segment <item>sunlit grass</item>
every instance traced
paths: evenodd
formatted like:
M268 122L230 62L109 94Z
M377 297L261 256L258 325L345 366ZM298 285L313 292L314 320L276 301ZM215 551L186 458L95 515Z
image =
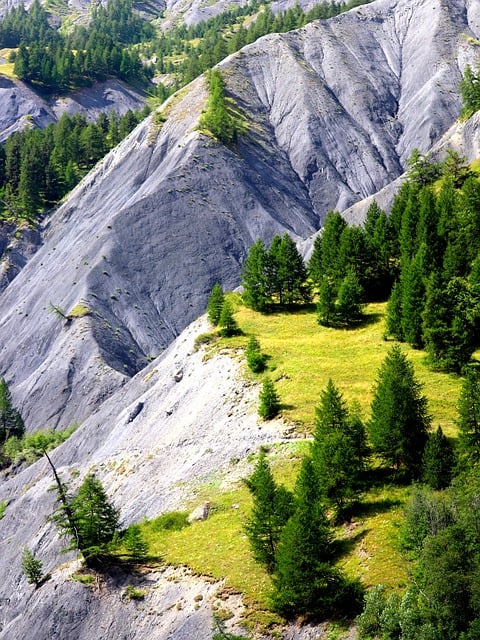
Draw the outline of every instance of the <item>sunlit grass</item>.
M367 321L356 330L321 327L317 322L314 309L290 314L278 313L263 315L239 305L235 317L245 334L254 334L260 342L263 351L269 355L269 368L284 407L283 414L286 419L305 426L306 430L311 430L315 412L322 391L330 377L348 402L357 401L362 409L364 418L368 418L377 372L393 342L384 340L384 322L385 304L369 304L365 311ZM427 396L434 426L440 425L447 435L455 434L456 407L461 383L458 377L431 370L425 362L425 352L411 349L407 344L401 346L414 367L417 378L424 385L423 393Z

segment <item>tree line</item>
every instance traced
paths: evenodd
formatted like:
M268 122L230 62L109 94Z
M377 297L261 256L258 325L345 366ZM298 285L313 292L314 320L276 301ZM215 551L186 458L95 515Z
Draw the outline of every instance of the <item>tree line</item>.
M109 115L101 114L95 122L90 122L82 115L70 116L64 113L57 123L50 124L44 130L27 128L23 131L12 134L0 147L0 219L12 220L17 223L23 221L34 224L40 211L56 205L104 155L121 141L143 118L148 111L136 112L129 111L120 117L113 110Z
M131 0L108 0L106 5L93 8L89 27L75 26L70 34L66 36L50 25L46 10L35 0L28 13L22 6L11 8L0 23L0 47L17 48L11 59L14 63L14 72L22 80L36 85L45 91L61 93L113 76L131 82L147 84L154 70L141 62L138 52L132 45L154 36L154 27L134 14Z
M311 258L307 266L289 236L275 237L268 249L261 239L252 244L242 270L243 299L246 305L258 311L267 312L275 306L306 303L315 298L319 323L326 326L354 325L362 320L363 306L366 302L387 300L386 336L426 350L433 368L460 373L480 343L480 181L457 152L449 150L443 163L433 163L417 151L413 152L409 162L408 178L395 197L389 217L374 202L369 208L363 225L348 225L338 212L328 212L321 233L316 237Z
M253 0L242 7L232 8L214 17L189 27L183 24L163 33L143 48L144 55L149 58L156 56L156 69L159 73L174 74L177 79L177 86L183 86L218 63L228 55L237 51L246 45L269 33L284 32L301 27L315 19L326 19L337 15L355 6L363 4L371 0L352 0L348 2L321 1L306 13L297 5L285 11L274 14L268 4L261 3L257 0ZM248 26L244 26L245 19L250 16L257 16Z

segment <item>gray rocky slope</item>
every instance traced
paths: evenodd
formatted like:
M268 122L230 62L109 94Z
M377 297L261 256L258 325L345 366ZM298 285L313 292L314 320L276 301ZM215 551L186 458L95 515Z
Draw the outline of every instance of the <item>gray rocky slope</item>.
M2 68L0 64L0 142L4 141L14 132L33 126L42 128L51 123L56 122L63 113L73 114L78 113L85 115L89 120L96 120L101 112L108 113L114 110L120 114L126 113L129 109L133 111L142 109L145 103L145 96L118 80L111 79L101 83L97 83L90 87L81 89L64 97L43 98L23 82L1 75Z
M316 232L328 208L343 209L379 190L400 174L413 146L426 152L454 122L459 112L458 86L461 69L478 55L475 37L480 35L480 5L472 0L380 0L326 22L315 22L298 31L264 38L221 63L228 91L243 116L245 128L235 148L228 148L198 131L198 121L207 98L204 78L200 78L169 100L163 110L166 122L150 117L89 174L41 229L41 246L15 278L8 277L17 270L15 247L3 260L3 291L0 295L0 375L6 376L29 428L83 421L117 388L155 356L204 308L206 296L216 280L229 289L238 285L241 266L252 242L259 236L269 241L274 233L290 232L297 240ZM50 311L51 303L69 311L82 303L91 313L81 321L66 322Z
M40 231L40 246L12 280L7 272L16 266L14 249L4 258L4 288L0 296L0 375L6 376L29 429L78 421L81 427L54 455L63 478L75 483L94 468L123 514L125 524L182 505L194 496L197 482L232 470L229 461L281 436L281 424L267 430L257 423L254 411L256 390L241 381L237 365L225 356L203 362L202 353L192 353L193 336L205 328L201 320L168 347L172 340L204 308L206 295L216 280L229 289L238 284L241 264L253 240L287 231L300 241L318 228L327 208L344 208L382 188L399 175L413 146L427 152L453 124L459 111L458 82L465 63L475 61L476 39L480 34L480 8L477 1L382 0L325 23L315 23L293 33L267 37L221 63L230 96L243 113L246 125L235 148L229 150L196 129L207 92L202 78L171 99L163 109L166 122L148 118L78 186ZM146 609L138 609L120 597L128 577L115 576L93 592L66 579L71 565L57 572L59 541L45 518L52 510L51 481L44 461L0 483L0 501L10 501L0 525L1 639L30 638L34 626L36 638L119 638L166 639L209 638L209 612L217 594L203 586L206 605L195 608L189 576L174 578L186 588L167 595L170 578L152 573ZM24 545L29 545L55 574L45 586L33 593L19 569L19 556ZM474 119L453 135L457 144L476 137L479 122ZM51 304L70 312L80 304L90 313L68 320L50 311ZM184 613L173 619L166 612L180 598ZM166 348L165 352L146 367L146 361ZM469 141L465 151L474 153L476 146Z

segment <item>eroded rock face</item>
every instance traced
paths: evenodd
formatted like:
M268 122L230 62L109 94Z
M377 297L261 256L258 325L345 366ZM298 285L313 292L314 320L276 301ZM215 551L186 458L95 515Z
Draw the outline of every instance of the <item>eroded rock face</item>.
M141 110L145 104L145 96L117 79L111 79L77 91L65 97L47 99L42 98L23 82L0 75L0 142L5 141L12 133L31 127L43 128L59 119L64 112L70 115L78 113L86 116L88 120L95 121L101 113L109 113L114 110L121 115L130 110L134 111Z

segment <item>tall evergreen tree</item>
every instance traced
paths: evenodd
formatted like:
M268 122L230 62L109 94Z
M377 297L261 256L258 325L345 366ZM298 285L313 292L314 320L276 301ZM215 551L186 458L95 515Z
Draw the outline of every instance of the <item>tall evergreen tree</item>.
M225 299L222 307L219 319L218 324L220 328L220 334L224 337L230 337L238 334L239 330L238 326L233 314L233 310L231 305L228 299Z
M324 619L339 611L348 599L353 610L359 592L353 585L349 584L339 570L333 566L332 532L321 501L312 460L308 457L303 460L295 487L296 509L294 514L283 528L277 550L275 570L273 577L272 605L274 609L289 618L302 614L320 619Z
M429 435L425 448L422 463L423 469L422 476L422 480L432 488L438 490L443 489L449 486L453 475L455 460L454 452L450 443L439 426L436 432Z
M120 525L119 511L109 501L102 484L93 474L88 474L83 482L74 498L69 497L64 490L64 498L53 517L62 535L70 538L71 542L69 549L78 549L84 557L87 565L93 566L99 562L104 555L108 555L108 547Z
M206 309L209 321L214 325L218 325L220 318L225 298L224 293L222 287L219 283L215 283L213 287L208 300Z
M474 464L480 461L480 371L478 367L471 366L466 368L458 405L458 417L459 439L460 452L467 460L470 464Z
M270 573L275 569L275 555L282 530L294 510L293 494L275 482L265 453L262 449L252 475L245 482L252 496L253 503L252 511L246 523L245 529L255 560L264 565Z
M360 474L364 467L365 439L365 432L362 422L357 419L351 420L348 409L341 394L330 379L321 394L320 405L316 408L314 440L312 446L312 458L321 494L336 509L337 517L341 516L346 504L356 498L359 493L359 482Z
M243 299L246 305L257 311L265 311L271 301L268 292L266 276L267 254L263 241L259 239L252 245L242 271L242 284L244 288Z
M371 418L369 424L369 435L373 450L381 456L386 463L405 473L409 478L420 478L423 451L426 443L430 418L427 412L427 398L421 395L421 386L415 377L413 368L398 346L394 346L388 353L378 372L371 408Z
M263 382L259 397L259 403L258 414L265 420L270 420L277 416L281 407L280 401L273 382L270 377L266 377Z
M338 294L338 298L336 306L336 316L337 322L348 324L356 322L362 318L363 312L363 289L357 276L354 270L350 268L339 286Z
M394 284L387 304L386 315L386 334L400 341L404 341L404 337L402 323L402 298L403 300L401 280L397 280Z
M421 348L423 344L422 321L422 314L425 303L425 291L426 291L424 279L426 246L422 245L417 253L402 274L402 334L405 340L415 348Z
M318 298L316 307L317 313L317 320L319 324L327 327L335 325L336 321L336 291L334 282L330 277L324 276L320 282L318 293Z
M13 405L11 394L7 384L4 378L0 378L0 444L3 444L9 437L13 436L18 438L22 437L25 431L24 423L20 413Z

